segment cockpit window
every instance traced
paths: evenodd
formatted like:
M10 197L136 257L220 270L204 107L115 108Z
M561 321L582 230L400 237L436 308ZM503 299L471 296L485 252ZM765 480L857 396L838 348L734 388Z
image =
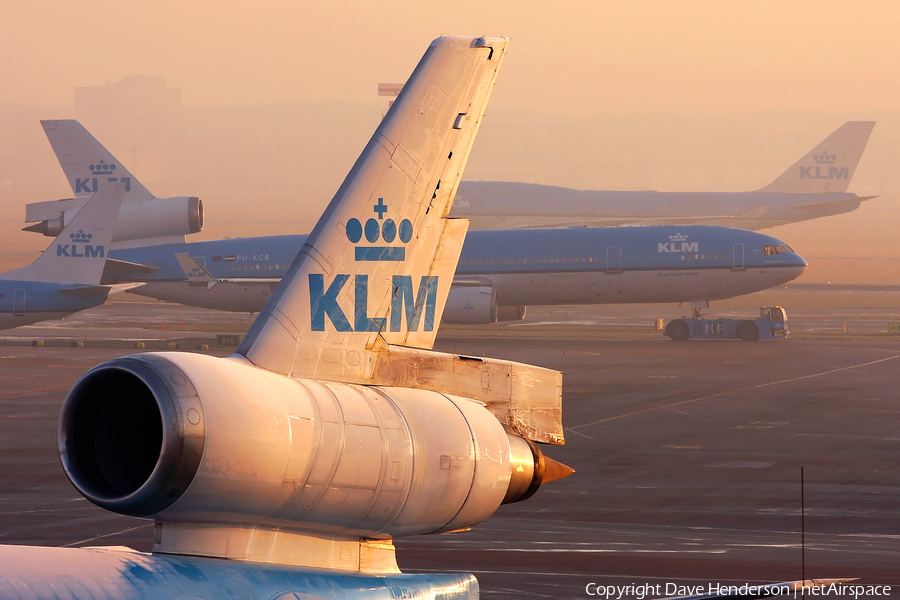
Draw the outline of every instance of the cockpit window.
M774 256L780 254L784 252L794 252L788 245L764 245L764 256Z

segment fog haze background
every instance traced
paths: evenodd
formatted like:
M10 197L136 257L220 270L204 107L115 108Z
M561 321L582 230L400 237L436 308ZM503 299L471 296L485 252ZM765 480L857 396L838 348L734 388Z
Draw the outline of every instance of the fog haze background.
M430 40L442 34L507 35L514 40L466 172L467 179L524 181L591 189L752 190L767 184L847 119L878 121L849 190L860 195L881 195L853 213L767 230L802 253L812 264L804 279L900 283L900 266L894 241L900 226L900 180L896 174L900 129L900 4L890 1L842 2L567 2L556 7L533 1L481 3L346 2L321 5L303 2L175 2L166 0L90 6L59 2L4 3L0 33L0 191L0 269L28 262L51 240L23 232L24 203L72 196L37 120L76 117L156 195L199 195L207 209L207 228L193 239L308 232L378 123L388 103L375 95L378 82L404 82Z

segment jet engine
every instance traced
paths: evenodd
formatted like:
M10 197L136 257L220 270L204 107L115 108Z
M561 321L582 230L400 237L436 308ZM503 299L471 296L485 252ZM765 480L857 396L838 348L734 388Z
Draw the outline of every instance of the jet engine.
M454 324L488 324L498 322L498 303L496 291L490 285L478 286L454 285L450 288L441 323Z
M182 196L167 198L154 198L147 200L124 202L121 206L112 242L118 242L185 235L200 232L204 224L203 204L200 198ZM86 197L63 200L28 204L26 208L26 222L35 222L23 230L41 233L46 236L54 237L59 234L83 206L86 202Z
M137 354L107 362L86 373L69 392L61 412L58 434L59 451L66 474L81 494L98 506L127 515L155 518L160 523L205 524L267 530L291 530L319 536L351 536L374 539L457 530L481 522L502 504L526 499L543 483L569 474L572 470L543 456L535 444L509 432L481 402L421 389L367 386L288 378L256 367L238 355L226 360L186 353Z

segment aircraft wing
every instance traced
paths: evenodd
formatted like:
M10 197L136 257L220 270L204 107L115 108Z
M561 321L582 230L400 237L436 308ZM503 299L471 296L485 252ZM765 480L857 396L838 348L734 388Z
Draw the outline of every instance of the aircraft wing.
M792 209L815 212L818 211L824 211L828 214L832 214L833 210L837 209L841 212L847 212L843 209L852 209L857 207L861 202L873 199L880 196L864 196L830 201L826 202L821 202L806 204L793 205L788 208Z
M359 357L380 343L427 349L432 347L469 221L446 219L509 41L504 38L442 37L433 42L323 214L281 282L237 351L259 367L291 376L316 376L320 358L348 354L352 365L359 365Z
M260 285L273 286L279 284L282 278L215 278L195 259L187 253L176 253L175 256L190 283L207 284L207 289L211 289L218 283L238 284L247 286L252 285Z
M78 286L59 289L60 293L71 296L80 297L92 297L109 295L126 291L145 285L145 282L133 282L129 283L124 283L108 285L88 286Z

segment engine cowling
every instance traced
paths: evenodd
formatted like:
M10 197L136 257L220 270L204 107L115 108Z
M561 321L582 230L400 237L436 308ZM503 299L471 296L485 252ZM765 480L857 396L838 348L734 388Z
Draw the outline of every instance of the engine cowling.
M153 238L179 236L200 232L204 224L204 213L202 200L197 197L184 197L158 198L139 201L123 202L120 209L112 242L121 242ZM25 228L25 230L41 233L46 236L54 237L58 235L84 205L88 198L75 198L58 201L33 203L26 206L26 221L36 223Z
M59 451L66 474L81 494L97 505L119 513L171 523L193 523L304 531L319 535L351 535L375 539L454 530L474 525L490 516L500 504L530 497L543 481L552 480L545 458L533 443L507 433L497 419L478 402L419 389L365 386L289 378L260 369L241 358L222 359L185 353L159 353L117 359L90 370L73 386L62 407L58 433Z
M450 288L441 323L454 324L486 324L498 322L498 301L496 291L490 286L464 286L454 285Z

